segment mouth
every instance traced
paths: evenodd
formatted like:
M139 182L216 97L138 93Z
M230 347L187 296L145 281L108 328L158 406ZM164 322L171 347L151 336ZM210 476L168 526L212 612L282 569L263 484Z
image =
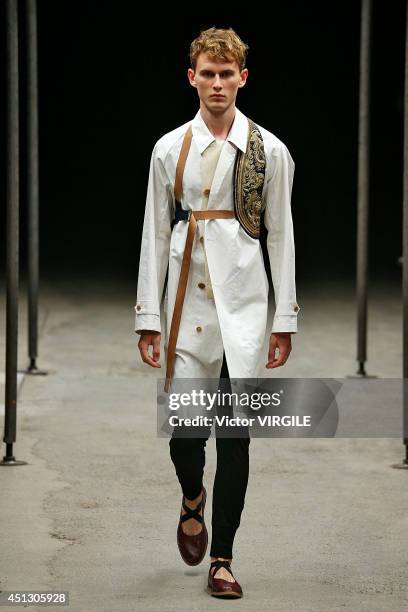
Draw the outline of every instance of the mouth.
M226 96L215 94L211 95L211 98L220 99L224 99L225 97Z

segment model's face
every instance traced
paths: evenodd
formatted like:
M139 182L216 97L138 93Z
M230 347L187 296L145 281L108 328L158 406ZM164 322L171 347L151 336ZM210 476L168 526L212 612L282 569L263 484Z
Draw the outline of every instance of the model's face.
M198 57L195 71L188 69L188 77L191 85L197 89L200 100L206 107L211 112L216 114L225 112L235 101L237 95L238 89L244 86L248 75L248 69L240 70L237 61L230 62L218 61L212 59L205 53L201 53Z

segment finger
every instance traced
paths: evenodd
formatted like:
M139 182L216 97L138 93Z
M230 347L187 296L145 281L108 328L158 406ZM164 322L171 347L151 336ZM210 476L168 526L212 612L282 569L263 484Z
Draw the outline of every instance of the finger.
M280 360L280 356L276 357L275 355L272 359L268 360L268 364L267 362L266 367L267 368L275 367L274 364L275 364Z
M266 367L269 368L274 368L282 366L287 360L289 356L290 352L290 348L286 347L280 347L279 350L279 356L273 360L274 361L268 363Z
M161 339L157 338L153 341L153 359L155 362L159 362L160 356L160 340Z
M276 339L271 337L269 345L268 359L268 363L272 363L275 358L275 353L277 346L277 341Z
M160 365L151 358L148 352L148 347L149 347L148 343L144 341L140 341L139 344L139 348L141 356L143 362L153 367L161 367Z
M279 357L275 358L272 362L270 362L265 366L269 369L278 367L284 364L285 361L282 355L280 353Z

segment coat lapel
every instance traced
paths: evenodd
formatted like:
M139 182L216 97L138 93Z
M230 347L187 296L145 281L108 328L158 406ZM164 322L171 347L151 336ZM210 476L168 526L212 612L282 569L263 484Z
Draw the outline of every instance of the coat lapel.
M235 162L236 152L236 147L227 140L222 148L221 153L216 168L213 179L208 203L208 207L211 208L212 199L217 196L221 188L226 175Z
M237 148L241 149L244 153L246 151L248 132L248 121L245 115L236 108L234 121L220 155L213 179L208 204L208 208L212 208L212 200L219 192L225 178L235 163L236 152ZM215 139L202 118L200 110L198 111L192 123L193 138L201 155L204 151Z

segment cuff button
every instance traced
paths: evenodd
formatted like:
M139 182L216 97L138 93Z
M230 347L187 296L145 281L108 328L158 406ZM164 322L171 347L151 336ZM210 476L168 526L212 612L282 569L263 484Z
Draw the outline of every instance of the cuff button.
M299 306L297 305L295 305L293 309L295 312L299 311Z
M136 308L137 311L140 311L141 310L141 306L139 305L137 305Z

